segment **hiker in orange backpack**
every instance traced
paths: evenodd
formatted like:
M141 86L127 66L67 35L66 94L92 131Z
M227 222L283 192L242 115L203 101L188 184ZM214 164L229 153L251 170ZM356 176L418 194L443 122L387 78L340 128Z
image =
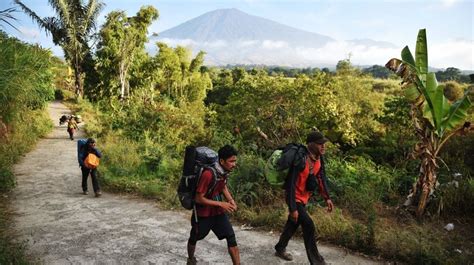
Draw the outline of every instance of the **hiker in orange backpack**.
M74 117L75 116L71 116L68 121L67 130L69 134L70 140L74 140L74 133L78 128L77 122L76 121Z
M97 167L90 164L88 160L91 159L87 156L92 155L97 157L93 160L99 160L96 158L101 158L101 153L96 147L96 141L92 138L88 138L84 144L81 145L82 139L78 141L78 160L81 168L82 174L82 186L83 194L86 195L88 194L88 189L87 180L90 173L94 192L96 197L100 197L101 195L100 187L98 182L97 173Z

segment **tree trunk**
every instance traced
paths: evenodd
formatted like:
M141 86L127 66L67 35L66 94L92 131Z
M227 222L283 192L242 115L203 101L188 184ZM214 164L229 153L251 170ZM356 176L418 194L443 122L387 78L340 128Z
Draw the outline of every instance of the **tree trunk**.
M119 75L121 86L120 94L120 98L122 101L125 97L125 80L124 65L121 61L119 68Z
M80 66L76 65L74 68L75 80L75 93L77 97L82 97L83 93L83 89L81 77L81 73Z
M437 179L436 172L437 168L436 157L436 149L435 147L437 142L435 136L431 135L431 137L427 137L423 139L424 145L421 151L421 156L420 177L417 183L416 192L415 194L419 196L417 199L418 203L416 214L419 219L424 213L430 198L429 197L433 191L434 191Z

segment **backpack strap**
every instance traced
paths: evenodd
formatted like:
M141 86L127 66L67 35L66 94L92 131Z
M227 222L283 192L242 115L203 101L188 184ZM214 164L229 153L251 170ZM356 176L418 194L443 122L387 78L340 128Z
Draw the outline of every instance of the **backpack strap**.
M212 167L206 167L206 168L211 170L213 178L213 182L211 186L210 184L210 187L206 193L205 196L207 196L211 195L215 188L217 184L217 176L218 174L216 169Z

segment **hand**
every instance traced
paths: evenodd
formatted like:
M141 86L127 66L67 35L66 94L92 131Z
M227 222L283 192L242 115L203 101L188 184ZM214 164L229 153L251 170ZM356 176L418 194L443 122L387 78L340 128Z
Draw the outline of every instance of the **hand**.
M326 201L327 207L327 212L332 212L332 211L334 207L334 206L333 202L329 199Z
M236 210L236 206L228 202L221 202L221 207L227 212L234 212Z
M296 210L292 212L290 212L290 219L294 221L296 223L297 223L299 215L298 211Z
M237 206L235 202L236 201L232 199L232 200L229 201L229 203L233 205L235 208L234 212L235 211L237 210Z

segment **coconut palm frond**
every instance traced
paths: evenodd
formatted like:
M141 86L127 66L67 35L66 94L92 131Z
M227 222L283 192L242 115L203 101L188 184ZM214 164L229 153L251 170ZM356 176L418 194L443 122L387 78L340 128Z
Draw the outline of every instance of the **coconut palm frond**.
M0 22L8 24L10 26L20 32L21 31L10 22L11 21L17 21L18 19L13 16L12 13L16 12L16 9L12 8L8 8L4 10L0 10Z

